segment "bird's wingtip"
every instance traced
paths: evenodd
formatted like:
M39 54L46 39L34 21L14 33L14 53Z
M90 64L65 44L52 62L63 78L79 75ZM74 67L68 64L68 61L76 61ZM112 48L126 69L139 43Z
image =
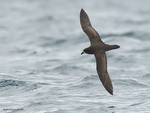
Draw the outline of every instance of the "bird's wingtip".
M112 95L113 95L113 92L109 93Z
M109 90L105 89L107 90L109 94L113 95L113 90Z
M80 13L83 13L84 11L82 7Z

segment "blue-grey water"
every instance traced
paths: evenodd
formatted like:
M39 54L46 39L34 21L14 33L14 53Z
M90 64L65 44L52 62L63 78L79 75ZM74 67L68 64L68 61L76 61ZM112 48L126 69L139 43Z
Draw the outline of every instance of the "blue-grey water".
M150 111L150 0L79 0L23 0L1 0L0 3L0 113L149 113ZM111 95L105 90L100 81L97 74L96 69L95 59L93 55L80 55L83 49L89 46L89 40L81 28L79 18L79 14L82 7L85 10L89 16L93 26L101 36L103 41L108 44L115 44L120 45L121 48L107 52L108 69L114 88L114 96Z

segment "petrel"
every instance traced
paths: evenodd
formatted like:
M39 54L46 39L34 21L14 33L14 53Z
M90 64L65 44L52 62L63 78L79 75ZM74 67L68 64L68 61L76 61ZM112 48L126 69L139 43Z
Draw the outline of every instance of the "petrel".
M84 53L90 54L94 54L94 55L96 59L97 72L102 83L106 90L112 95L113 95L113 88L109 75L107 71L107 61L106 54L105 52L110 50L120 48L120 46L116 45L110 45L106 44L102 41L100 36L97 32L92 26L88 16L84 10L82 9L81 8L80 15L80 23L83 30L89 38L91 45L89 47L85 48L81 54L82 55Z

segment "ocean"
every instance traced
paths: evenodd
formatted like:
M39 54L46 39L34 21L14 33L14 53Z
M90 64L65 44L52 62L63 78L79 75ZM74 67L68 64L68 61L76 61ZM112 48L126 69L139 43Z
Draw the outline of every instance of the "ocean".
M150 40L150 0L127 0L123 1L115 0L84 0L80 1L62 0L1 0L0 3L0 113L149 113L150 111ZM80 24L79 15L82 8L86 11L91 21L92 25L100 35L104 42L111 45L116 44L121 48L107 52L106 51L107 56L108 72L112 81L114 93L114 95L110 95L104 88L98 77L96 70L95 56L86 54L81 55L82 50L90 45L89 39L82 30Z

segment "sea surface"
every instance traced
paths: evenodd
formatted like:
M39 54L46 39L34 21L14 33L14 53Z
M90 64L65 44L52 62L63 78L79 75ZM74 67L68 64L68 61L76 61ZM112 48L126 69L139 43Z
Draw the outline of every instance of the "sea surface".
M79 0L0 0L0 113L150 113L150 0ZM79 14L82 7L87 13L91 21L92 25L100 35L103 41L108 44L117 44L121 48L107 52L107 58L108 70L114 89L114 96L111 95L105 90L100 81L97 74L96 69L95 59L93 55L81 54L82 50L90 45L89 39L82 30L80 25Z

